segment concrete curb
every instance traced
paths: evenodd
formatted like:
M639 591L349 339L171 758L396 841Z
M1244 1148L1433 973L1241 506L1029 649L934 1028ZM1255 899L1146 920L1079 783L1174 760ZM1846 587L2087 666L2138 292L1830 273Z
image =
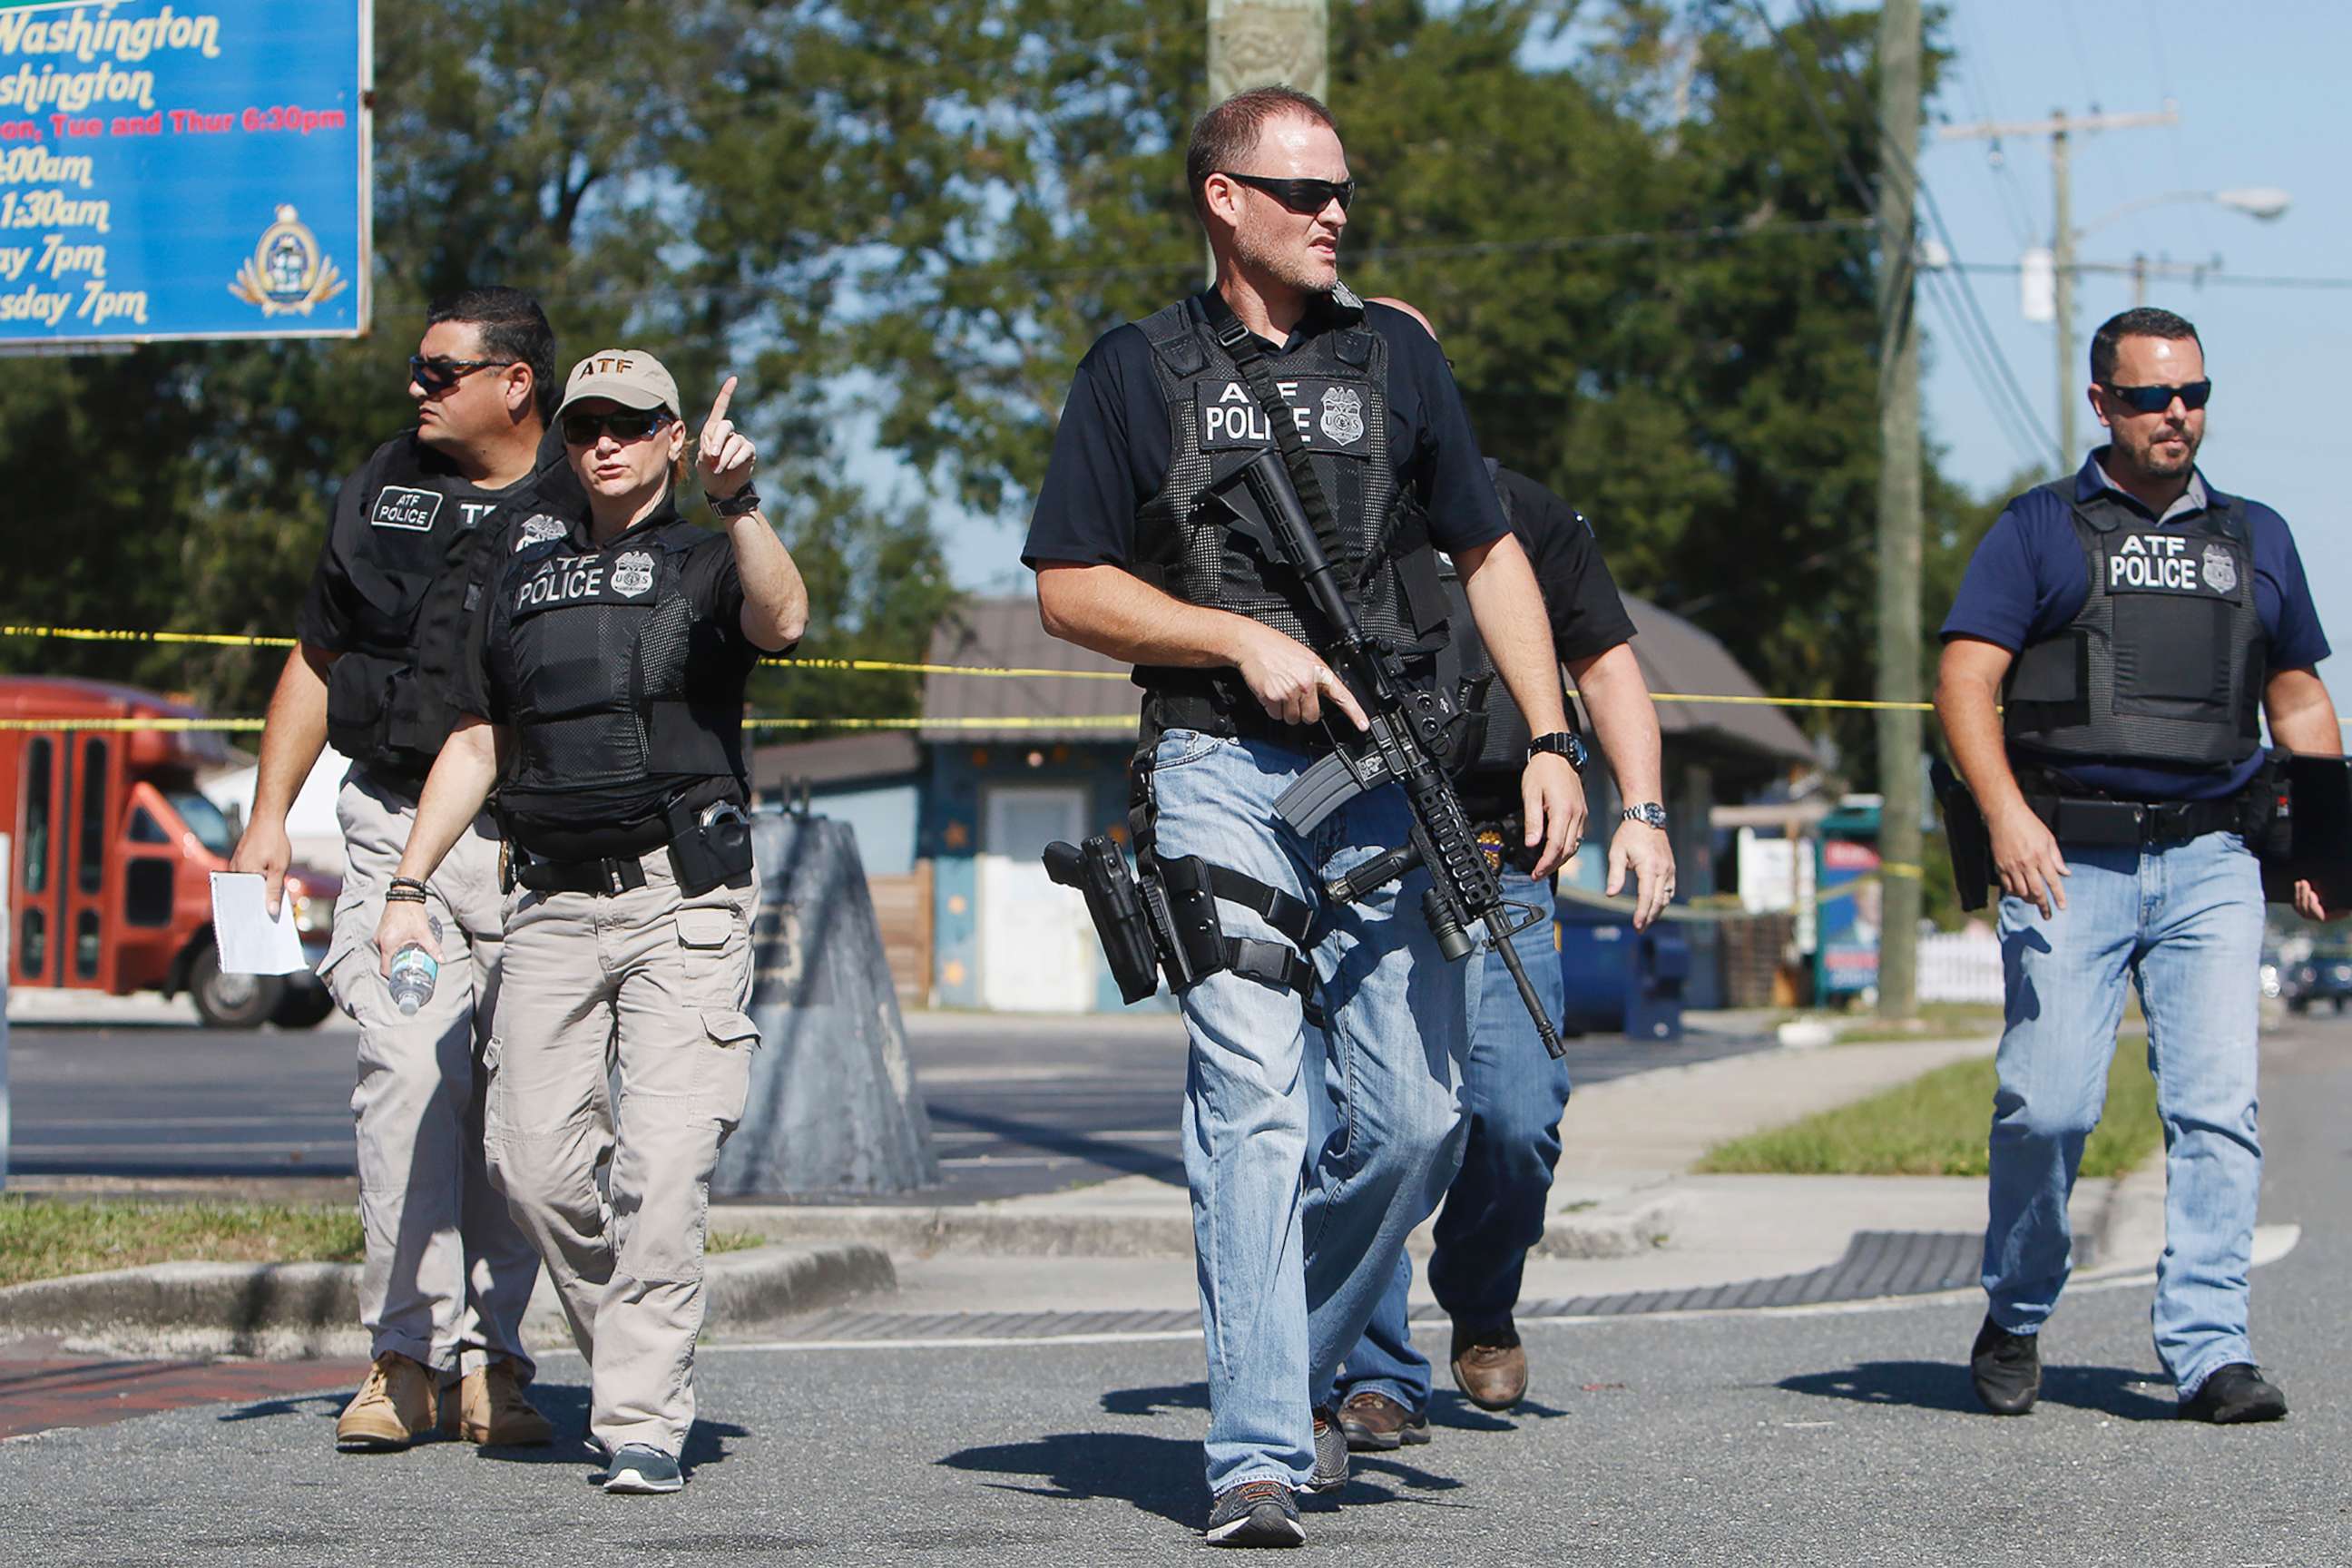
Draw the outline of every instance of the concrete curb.
M1071 1206L1031 1213L975 1207L803 1207L730 1205L717 1211L730 1227L754 1231L795 1247L834 1245L853 1237L910 1259L940 1256L1133 1258L1192 1257L1194 1241L1189 1205L1180 1193L1164 1211ZM1633 1256L1653 1250L1671 1230L1675 1206L1672 1201L1650 1200L1630 1206L1554 1213L1536 1252L1552 1258L1601 1258ZM1431 1247L1430 1227L1424 1224L1409 1238L1408 1251L1425 1258Z
M359 1265L325 1263L243 1264L177 1262L47 1280L0 1289L0 1336L58 1334L74 1347L90 1345L119 1352L178 1356L231 1354L272 1359L367 1356L370 1344L358 1324ZM761 1331L786 1319L872 1292L896 1289L896 1274L887 1253L869 1244L845 1243L808 1247L772 1246L710 1256L706 1261L707 1332L718 1335ZM544 1351L568 1345L569 1334L543 1273L524 1325L529 1343Z

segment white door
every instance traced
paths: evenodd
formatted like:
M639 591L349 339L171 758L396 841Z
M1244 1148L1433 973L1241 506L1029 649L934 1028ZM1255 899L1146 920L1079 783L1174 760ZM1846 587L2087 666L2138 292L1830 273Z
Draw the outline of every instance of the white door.
M1086 792L1078 787L1020 786L988 790L979 864L980 942L983 1000L992 1011L1083 1012L1095 1002L1098 964L1097 942L1081 894L1051 882L1040 858L1047 843L1058 839L1076 843L1085 834Z

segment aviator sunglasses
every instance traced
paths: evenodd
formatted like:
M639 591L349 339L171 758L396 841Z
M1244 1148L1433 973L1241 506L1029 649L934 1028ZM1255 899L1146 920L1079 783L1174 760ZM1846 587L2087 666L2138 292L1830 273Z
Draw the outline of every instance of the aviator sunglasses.
M465 376L485 368L502 368L519 363L511 361L460 360L440 357L411 356L408 363L414 381L430 395L440 395L453 389Z
M591 446L608 431L617 441L625 444L642 440L667 426L675 417L666 410L618 410L601 414L581 413L564 415L560 423L566 444L573 446Z
M1349 206L1357 189L1353 179L1340 181L1304 178L1276 178L1218 171L1226 177L1272 196L1291 212L1309 216L1318 213L1335 199L1344 213Z
M2194 411L2206 407L2212 387L2209 378L2183 384L2131 386L2100 384L2105 393L2136 411L2146 414L2158 414L2168 410L2173 399L2178 397L2186 410Z

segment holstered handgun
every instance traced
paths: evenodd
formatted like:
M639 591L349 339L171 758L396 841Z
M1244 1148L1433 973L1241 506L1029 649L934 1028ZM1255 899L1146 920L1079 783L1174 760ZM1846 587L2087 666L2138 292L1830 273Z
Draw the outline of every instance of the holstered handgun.
M1962 910L1972 912L1986 908L1994 874L1988 826L1972 793L1948 763L1938 757L1930 765L1930 783L1941 811L1946 839L1953 868L1958 899Z

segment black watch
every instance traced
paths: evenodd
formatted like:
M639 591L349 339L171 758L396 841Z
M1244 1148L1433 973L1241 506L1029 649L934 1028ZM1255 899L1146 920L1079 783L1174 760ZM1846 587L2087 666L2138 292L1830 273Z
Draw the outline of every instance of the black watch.
M705 491L706 502L718 516L727 519L739 518L759 509L761 499L752 485L748 483L732 497L721 499Z
M1564 757L1580 774L1584 769L1589 754L1580 736L1572 731L1556 731L1533 738L1527 748L1528 761L1539 754L1550 754Z

